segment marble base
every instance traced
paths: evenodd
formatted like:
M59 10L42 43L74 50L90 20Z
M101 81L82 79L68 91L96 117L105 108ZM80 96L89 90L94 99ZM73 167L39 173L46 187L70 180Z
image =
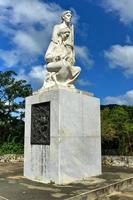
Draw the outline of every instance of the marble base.
M98 98L94 97L88 93L77 90L66 89L62 88L55 88L26 98L25 130L25 141L24 164L24 176L30 179L46 183L53 182L60 184L64 184L72 182L81 179L101 174L101 146L100 123L100 103ZM50 145L31 145L31 105L50 101Z

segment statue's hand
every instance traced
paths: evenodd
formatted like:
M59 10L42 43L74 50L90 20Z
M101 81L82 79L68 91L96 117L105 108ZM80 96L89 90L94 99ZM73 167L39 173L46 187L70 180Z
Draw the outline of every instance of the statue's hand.
M71 64L72 66L74 62L72 58L70 57L66 57L65 60Z
M45 59L47 63L53 62L53 57L51 55L47 55L46 57L45 55Z
M59 56L58 55L55 59L56 62L61 60L61 57Z

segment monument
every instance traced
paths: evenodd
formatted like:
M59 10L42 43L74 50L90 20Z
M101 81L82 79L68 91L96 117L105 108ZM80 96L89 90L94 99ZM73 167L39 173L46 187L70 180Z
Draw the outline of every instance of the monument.
M63 12L61 17L62 23L54 26L52 38L45 55L47 72L43 87L31 96L26 98L25 125L25 141L24 164L24 176L32 180L43 182L45 183L54 182L58 184L65 184L81 179L101 174L101 146L100 123L100 100L88 92L84 92L75 88L74 83L78 77L81 71L80 67L74 65L75 61L74 42L74 26L71 24L72 14L70 10Z

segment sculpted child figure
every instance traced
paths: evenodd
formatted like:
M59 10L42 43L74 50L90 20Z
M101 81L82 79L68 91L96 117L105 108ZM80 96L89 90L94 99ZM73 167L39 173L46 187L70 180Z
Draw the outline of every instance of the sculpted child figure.
M73 25L71 25L72 14L69 10L63 12L61 17L62 21L62 23L54 26L53 32L52 39L46 52L45 57L47 64L46 68L47 68L46 82L44 87L49 87L55 85L61 85L69 87L74 87L73 83L77 78L79 75L81 70L80 67L74 66L75 61L74 42L74 30Z

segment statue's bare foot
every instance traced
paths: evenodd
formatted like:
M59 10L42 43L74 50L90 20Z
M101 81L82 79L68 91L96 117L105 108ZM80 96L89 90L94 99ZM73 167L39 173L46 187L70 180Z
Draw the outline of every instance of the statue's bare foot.
M72 84L71 84L66 85L70 88L75 89L75 86Z

